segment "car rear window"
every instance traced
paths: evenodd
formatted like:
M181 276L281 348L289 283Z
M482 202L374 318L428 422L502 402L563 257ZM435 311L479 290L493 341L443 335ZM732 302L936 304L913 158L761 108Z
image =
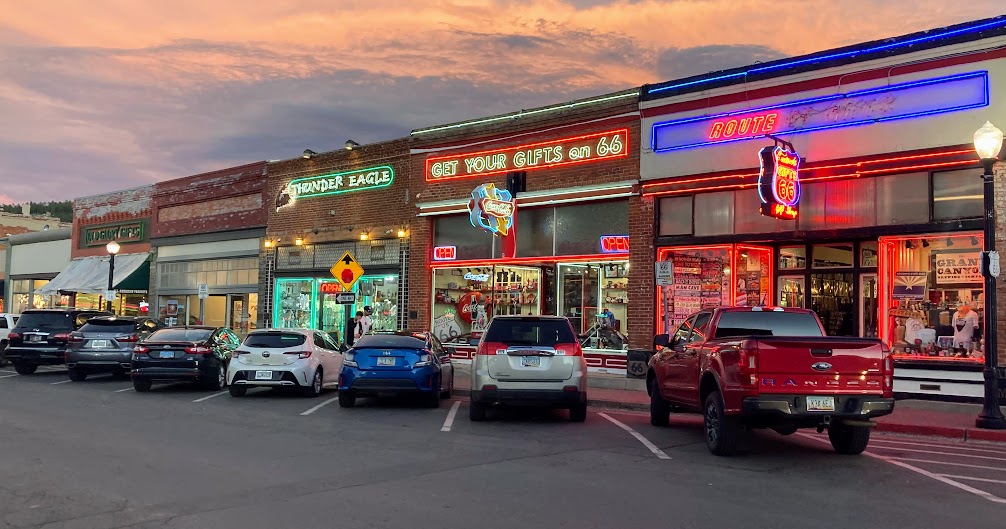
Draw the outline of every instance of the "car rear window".
M558 344L572 344L577 342L569 324L566 320L530 320L508 319L494 319L491 324L484 338L486 342L504 343L510 345L547 346L552 347Z
M23 314L18 322L18 326L22 328L57 329L63 329L68 330L72 328L73 322L71 315L64 312L45 312L43 313L27 313Z
M823 332L815 316L811 313L795 312L754 311L750 312L726 312L722 313L717 324L715 338L723 338L747 336L779 336L818 337L823 336Z
M426 348L426 343L424 339L420 339L412 336L390 335L365 335L354 343L354 348L393 348L422 349Z
M299 346L305 344L306 340L306 336L300 333L284 332L265 332L263 333L253 333L248 335L243 342L244 346L262 348L285 348Z
M79 332L86 333L86 332L115 333L124 333L126 334L135 332L135 325L133 321L111 320L90 320L79 329Z
M198 342L205 341L213 333L213 329L186 329L170 328L156 331L150 335L146 341L151 342Z

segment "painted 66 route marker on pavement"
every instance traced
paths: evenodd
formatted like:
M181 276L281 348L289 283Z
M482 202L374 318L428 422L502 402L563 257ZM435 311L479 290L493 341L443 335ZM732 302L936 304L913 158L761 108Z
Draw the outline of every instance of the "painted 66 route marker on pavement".
M360 278L364 274L364 270L358 263L350 252L346 252L330 269L332 275L347 291L351 290L353 286Z

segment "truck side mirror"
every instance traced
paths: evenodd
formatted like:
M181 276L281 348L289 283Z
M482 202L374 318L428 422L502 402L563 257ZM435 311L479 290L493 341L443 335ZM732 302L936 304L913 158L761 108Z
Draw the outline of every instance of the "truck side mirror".
M654 350L662 347L665 348L669 346L670 342L670 335L665 333L666 334L659 334L654 337Z

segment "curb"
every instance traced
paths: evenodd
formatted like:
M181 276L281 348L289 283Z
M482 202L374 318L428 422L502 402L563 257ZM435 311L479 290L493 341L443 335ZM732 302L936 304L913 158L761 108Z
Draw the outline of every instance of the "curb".
M1006 431L1000 430L986 430L974 428L948 427L895 423L878 422L877 431L922 436L931 436L966 441L977 441L1000 442L1006 443Z
M597 399L592 399L588 398L587 403L588 406L615 410L632 411L649 411L649 405L640 403L628 403L616 401ZM470 389L456 388L453 391L453 395L465 397L470 396L471 392Z

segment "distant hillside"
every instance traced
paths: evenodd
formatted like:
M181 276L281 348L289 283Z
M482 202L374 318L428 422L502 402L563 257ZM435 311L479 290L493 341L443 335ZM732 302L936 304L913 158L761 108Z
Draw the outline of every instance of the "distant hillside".
M61 221L68 223L72 222L73 216L73 206L72 201L62 201L58 202L53 201L49 202L30 202L30 211L32 215L43 215L47 214L57 218ZM12 204L10 205L0 205L0 211L15 213L22 213L22 205L18 204Z

